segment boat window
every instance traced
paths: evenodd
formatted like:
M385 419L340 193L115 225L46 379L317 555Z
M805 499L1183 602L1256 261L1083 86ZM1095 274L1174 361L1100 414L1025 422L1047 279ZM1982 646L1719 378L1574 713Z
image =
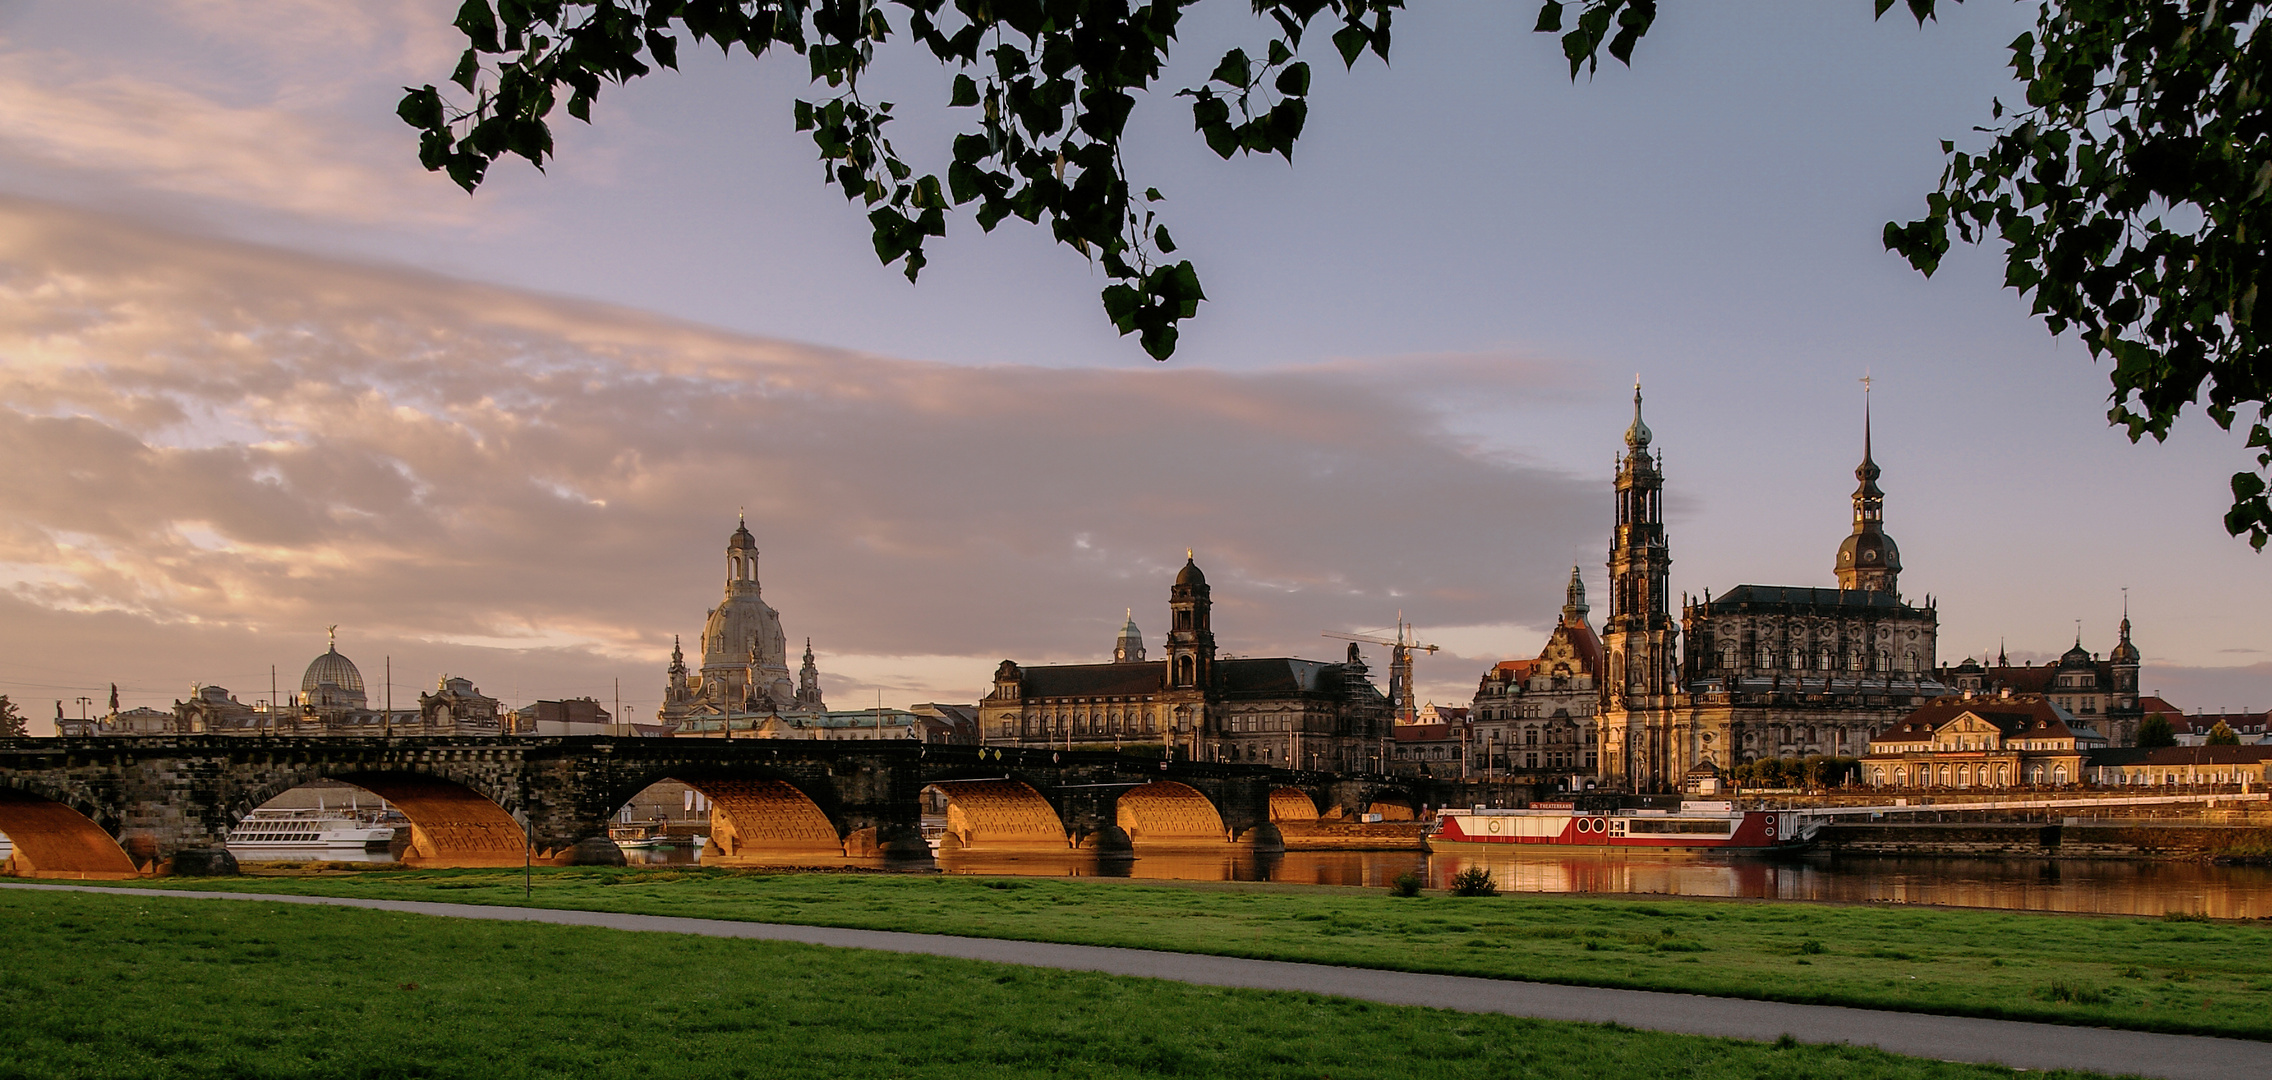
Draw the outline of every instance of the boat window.
M1669 834L1726 836L1731 832L1732 821L1726 820L1634 819L1628 823L1628 832L1632 834Z

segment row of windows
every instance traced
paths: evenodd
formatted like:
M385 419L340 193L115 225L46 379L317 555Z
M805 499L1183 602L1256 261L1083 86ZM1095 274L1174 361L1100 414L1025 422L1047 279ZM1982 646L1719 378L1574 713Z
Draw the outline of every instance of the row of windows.
M1788 652L1770 647L1762 647L1755 653L1756 668L1807 671L1896 671L1914 673L1921 671L1918 655L1914 650L1904 651L1897 665L1894 654L1886 650L1792 650ZM1717 653L1716 670L1734 670L1741 667L1738 649L1730 646ZM1712 654L1705 654L1708 665L1715 662Z
M2188 784L2237 784L2261 779L2258 770L2232 767L2203 771L2099 770L2100 782L2124 786L2172 786ZM2263 776L2272 777L2272 767L2263 770Z
M1933 766L1929 764L1919 766L1915 774L1916 786L1966 787L2009 786L2011 782L2011 767L2008 763L1984 764L1975 765L1966 764ZM1883 766L1875 766L1871 772L1871 784L1878 786L1893 786L1898 787L1911 786L1911 774L1907 766L1895 766L1889 770ZM2064 764L2048 767L2038 764L2028 771L2028 783L2041 786L2046 783L2061 785L2068 783L2068 771Z

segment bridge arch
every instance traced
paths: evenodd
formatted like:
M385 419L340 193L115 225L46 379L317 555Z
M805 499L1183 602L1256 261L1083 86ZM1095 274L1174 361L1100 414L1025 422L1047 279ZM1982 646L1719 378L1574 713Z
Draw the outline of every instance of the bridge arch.
M1118 796L1115 821L1135 848L1214 846L1231 842L1218 809L1199 790L1181 782L1161 780L1134 787Z
M81 811L64 802L12 787L0 787L0 833L7 834L13 849L0 871L10 876L42 878L119 879L137 876L136 864L110 833Z
M855 845L873 848L872 828L849 835L842 809L828 785L759 764L701 764L672 759L620 775L590 808L598 822L613 822L624 807L658 783L676 782L699 794L708 805L707 837L698 855L703 865L748 866L830 863L841 861Z
M1382 790L1373 792L1363 812L1367 814L1380 814L1383 821L1413 821L1418 817L1416 805L1408 793L1395 790Z
M409 866L450 868L512 866L522 865L531 855L524 827L498 800L466 784L430 774L403 772L343 772L325 772L326 778L353 785L389 801L411 823L412 837L401 861Z
M784 779L694 775L669 777L687 785L709 801L711 830L700 860L706 865L763 865L819 859L838 860L846 855L845 839L829 815L809 793Z
M1056 808L1032 786L1018 779L978 779L961 781L949 779L929 784L924 790L941 792L947 799L945 831L940 840L939 854L1030 853L1065 852L1071 848L1071 840Z
M1299 788L1279 787L1270 791L1268 812L1269 820L1275 824L1315 822L1320 815L1316 802L1308 793Z

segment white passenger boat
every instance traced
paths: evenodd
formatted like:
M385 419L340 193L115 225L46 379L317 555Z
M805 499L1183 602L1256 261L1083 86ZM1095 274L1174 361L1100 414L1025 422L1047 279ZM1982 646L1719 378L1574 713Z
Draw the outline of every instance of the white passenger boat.
M618 823L609 825L608 838L623 850L659 850L676 846L675 841L668 836L663 826L659 824L637 823Z
M317 808L313 809L257 809L240 822L230 835L226 846L233 848L273 849L358 848L387 844L393 840L396 830L369 812Z

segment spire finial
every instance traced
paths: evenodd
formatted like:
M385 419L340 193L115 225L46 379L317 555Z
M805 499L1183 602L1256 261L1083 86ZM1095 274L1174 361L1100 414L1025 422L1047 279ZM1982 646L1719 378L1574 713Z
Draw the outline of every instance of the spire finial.
M1626 434L1627 446L1632 450L1642 450L1648 447L1653 434L1642 419L1642 404L1643 400L1640 379L1637 374L1635 383L1633 420Z
M1868 465L1872 460L1872 450L1870 397L1873 380L1867 372L1860 380L1864 387L1865 393L1865 445L1864 462Z
M327 633L329 640L330 651L336 652L336 632L338 628L338 624L332 624L327 627Z
M1193 561L1195 557L1193 548L1187 547L1187 562Z

